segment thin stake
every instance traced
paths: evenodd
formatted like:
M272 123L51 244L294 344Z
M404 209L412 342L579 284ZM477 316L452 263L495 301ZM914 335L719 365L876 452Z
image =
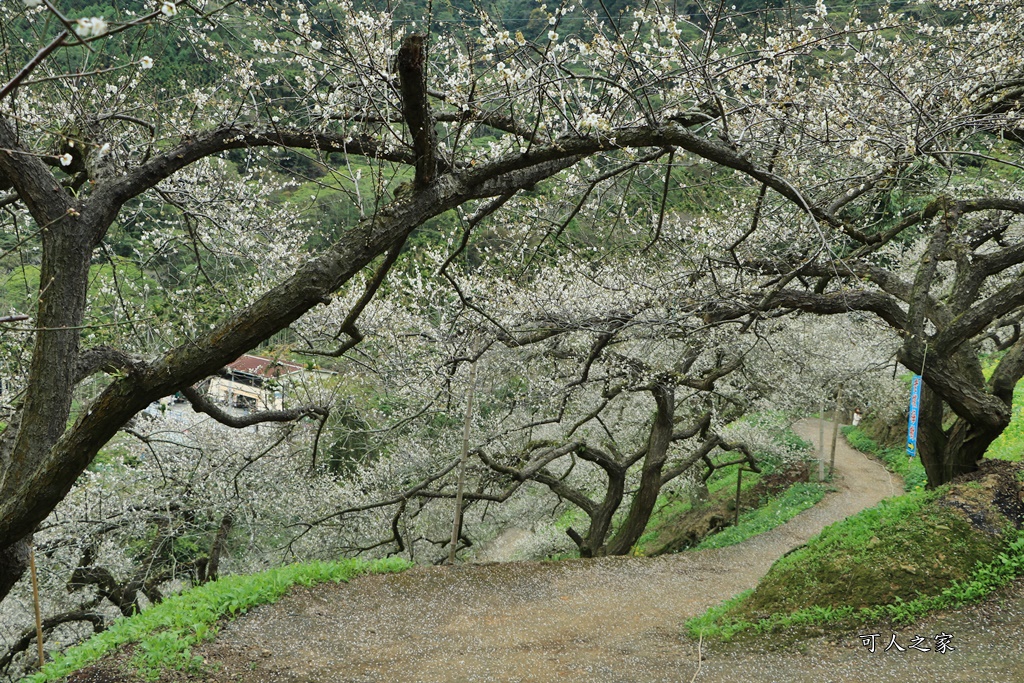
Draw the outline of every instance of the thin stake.
M734 525L738 525L740 512L741 482L743 469L742 465L738 467L737 474L737 482L735 508L735 518Z
M34 606L36 626L38 650L38 664L40 669L44 666L45 660L43 641L43 634L40 605L35 558L34 546L30 546L30 571L34 602Z
M698 646L698 667L690 681L690 683L694 683L701 670L702 658L702 645L703 633L702 630L699 637Z
M840 404L842 399L843 385L840 383L838 390L836 402L836 407L834 413L834 417L831 446L831 453L829 471L829 475L833 477L834 471L834 465L837 442L837 436L838 432Z
M824 472L824 423L825 401L823 396L820 401L819 424L818 459L818 478L819 482L824 481L825 477Z

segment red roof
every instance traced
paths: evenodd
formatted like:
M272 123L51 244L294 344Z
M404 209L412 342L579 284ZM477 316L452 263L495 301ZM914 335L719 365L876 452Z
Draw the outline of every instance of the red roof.
M278 377L295 373L305 370L304 366L281 360L277 360L251 355L244 355L227 366L227 369L265 377Z

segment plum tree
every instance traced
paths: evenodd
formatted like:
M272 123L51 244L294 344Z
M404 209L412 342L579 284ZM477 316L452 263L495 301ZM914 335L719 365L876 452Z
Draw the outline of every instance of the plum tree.
M826 314L860 309L877 315L901 335L900 362L923 373L930 390L920 450L933 485L969 468L1009 421L1009 395L1024 370L1024 340L1014 338L988 381L979 370L976 342L1018 323L1022 303L1019 168L1023 4L944 0L922 8L881 7L865 18L853 6L836 20L821 2L795 23L776 19L759 34L724 15L698 23L649 7L634 12L632 25L588 15L578 35L560 28L569 6L548 10L548 28L534 44L482 16L469 28L423 22L420 33L342 1L319 13L256 3L194 12L165 1L151 12L68 19L48 2L0 8L10 55L0 96L0 171L5 243L27 295L27 324L4 323L6 396L13 396L0 442L0 598L23 574L28 540L107 442L150 402L190 387L326 303L368 266L379 264L336 331L337 347L322 350L340 357L360 342L359 316L424 223L453 210L464 237L444 235L453 245L469 240L491 219L537 202L547 180L558 177L573 208L617 192L619 210L605 230L647 234L651 250L672 257L681 251L714 286L683 306L709 324L802 310ZM347 198L352 224L330 227L335 240L326 246L293 218L304 208L295 188ZM180 279L160 282L149 309L127 304L126 291L154 292L143 277L94 288L98 266L115 267L122 252L147 269L160 262ZM579 235L579 212L571 207L556 223L523 224L507 237L540 252L544 242ZM149 80L161 64L145 50L168 38L203 66L193 74ZM325 406L307 405L247 418L237 424L324 416ZM672 217L689 217L686 239L665 238ZM910 276L901 271L920 238L927 244ZM957 414L951 431L940 428L942 402ZM225 414L189 392L197 408L226 421ZM651 397L666 397L669 385L656 384Z

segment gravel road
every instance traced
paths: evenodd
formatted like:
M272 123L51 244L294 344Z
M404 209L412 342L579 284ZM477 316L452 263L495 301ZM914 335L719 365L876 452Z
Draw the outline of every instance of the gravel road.
M938 616L916 627L928 639L942 630L954 636L954 650L944 654L912 650L883 652L892 631L882 631L874 655L851 633L776 651L728 646L713 646L697 673L697 643L681 635L683 621L756 584L775 559L833 523L900 491L903 484L875 461L849 448L841 438L836 455L837 491L781 527L733 547L652 558L607 558L550 563L527 562L414 569L399 575L360 577L349 584L321 586L295 592L272 606L259 608L224 628L216 640L198 652L219 666L217 681L353 682L586 681L612 682L701 681L967 681L1024 681L1024 657L1020 632L1024 590L1019 586L1000 607L995 605ZM817 421L803 421L796 429L804 438L817 442ZM916 632L897 632L897 643L907 648Z

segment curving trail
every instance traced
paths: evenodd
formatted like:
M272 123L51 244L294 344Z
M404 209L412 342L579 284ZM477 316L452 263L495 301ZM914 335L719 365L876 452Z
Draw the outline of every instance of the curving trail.
M516 563L414 569L399 575L361 577L348 584L297 591L276 604L257 609L222 629L217 641L203 648L201 654L220 667L216 681L462 682L467 681L689 681L696 670L696 644L681 635L681 622L742 591L753 587L777 558L833 523L902 490L902 482L840 439L836 452L837 491L781 527L736 546L655 558L606 558L555 563ZM798 653L762 654L729 652L728 660L712 651L696 680L705 681L786 681L864 680L867 653L847 644L828 644L831 653L821 660ZM805 420L795 427L804 438L817 442L817 420ZM852 663L851 677L832 678L844 656ZM890 680L937 680L903 673ZM932 654L931 662L954 662L952 654L945 659ZM826 443L832 431L826 424Z

